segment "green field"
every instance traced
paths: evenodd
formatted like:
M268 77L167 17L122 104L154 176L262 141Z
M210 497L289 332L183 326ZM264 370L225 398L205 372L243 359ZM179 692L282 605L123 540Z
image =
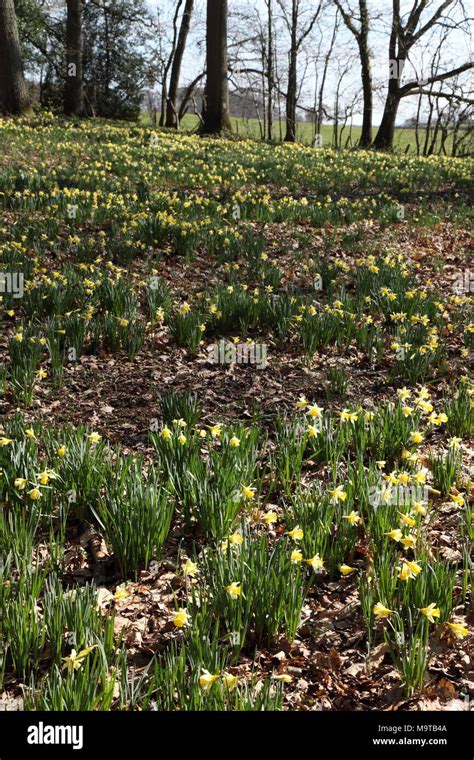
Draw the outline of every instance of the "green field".
M246 138L260 139L264 125L254 118L231 118L234 135ZM395 150L402 152L416 153L416 134L414 129L398 127L395 132L394 146ZM361 126L348 126L342 130L342 134L338 139L341 145L348 148L356 146L361 132ZM312 145L314 140L315 132L313 123L300 122L297 126L297 141L303 144ZM197 115L186 114L181 123L181 131L193 131L199 126L199 119ZM332 125L322 125L322 140L323 146L331 146L334 141L334 130ZM278 142L283 141L285 134L285 124L284 119L280 120L276 119L274 125L275 135ZM143 114L141 120L144 125L151 125L152 121L149 114ZM421 129L419 135L421 150L425 139L425 130ZM446 151L450 154L452 143L451 134L446 141ZM378 129L374 126L373 133L374 139ZM472 137L470 143L472 152L474 146ZM438 151L441 141L438 137L437 144Z

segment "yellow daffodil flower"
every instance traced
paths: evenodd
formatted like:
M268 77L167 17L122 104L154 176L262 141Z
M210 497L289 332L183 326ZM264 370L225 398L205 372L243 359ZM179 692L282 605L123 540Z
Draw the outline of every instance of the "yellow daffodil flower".
M189 616L187 612L184 608L179 608L172 621L176 628L180 628L185 627L189 622Z
M448 623L448 625L451 630L457 639L460 639L468 635L469 631L466 627L459 623Z
M339 570L343 576L348 575L355 571L357 569L345 564L343 564L339 566Z
M374 615L379 618L386 618L393 614L393 611L389 609L380 602L377 602L374 607L373 610Z
M427 617L430 623L435 623L435 618L439 618L441 613L440 614L440 609L436 607L435 603L430 603L426 608L420 608L420 612Z
M228 593L232 600L236 600L241 594L241 587L240 582L232 582L231 584L225 587L225 591Z
M296 526L296 527L286 533L289 537L295 541L299 541L300 540L304 537L304 533L302 529L301 529L299 525Z

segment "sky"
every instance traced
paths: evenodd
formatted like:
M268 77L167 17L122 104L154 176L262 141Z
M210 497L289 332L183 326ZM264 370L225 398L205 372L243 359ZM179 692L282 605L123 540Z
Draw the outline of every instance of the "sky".
M382 115L388 69L388 33L392 4L391 0L368 0L369 10L373 19L369 42L372 54L372 68L374 80L374 125L378 124ZM313 103L316 77L321 75L321 64L314 60L319 46L323 53L331 37L334 6L331 0L325 0L326 4L319 17L319 25L307 39L304 52L300 56L300 77L304 78L300 102L310 107ZM332 107L335 83L344 68L348 68L341 88L348 102L361 87L356 43L349 31L341 24L334 53L334 58L328 73L325 101L328 107ZM231 58L235 54L237 38L248 38L256 32L256 12L265 20L265 0L229 0L229 11L231 16L229 40ZM205 0L196 0L196 7L182 72L182 84L191 81L204 63ZM472 25L471 36L460 30L453 30L444 49L443 69L459 65L472 57ZM406 72L411 80L413 71L426 75L431 57L442 31L440 26L423 38L423 44L414 48ZM148 5L153 12L158 9L164 20L170 20L176 0L147 0ZM414 114L418 98L412 97L403 99L399 112L398 124ZM278 35L277 46L281 52L281 67L285 68L285 54L288 47L288 34ZM429 19L441 0L431 0L421 20ZM299 0L309 15L316 4L316 0ZM415 0L401 0L402 13L411 9ZM454 17L461 12L461 0L455 0L452 13ZM464 5L474 17L474 0L466 0ZM274 0L274 17L282 16L277 0ZM354 115L354 124L360 124L361 115ZM470 78L472 88L472 72L468 72L465 77ZM358 6L357 0L350 0L354 8ZM247 58L242 64L249 66L251 61ZM288 6L291 0L284 0Z

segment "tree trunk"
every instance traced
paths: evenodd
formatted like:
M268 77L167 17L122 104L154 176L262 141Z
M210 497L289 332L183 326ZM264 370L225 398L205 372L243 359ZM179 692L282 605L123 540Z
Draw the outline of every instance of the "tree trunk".
M389 73L388 88L382 120L377 133L374 143L375 148L381 150L391 150L393 146L393 141L396 118L401 98L400 87L400 82L406 59L407 51L405 43L403 41L404 54L400 56L401 41L400 0L393 0L392 25L390 35L388 52L389 66Z
M365 60L361 51L362 75L363 101L363 117L361 134L359 142L360 147L367 148L372 144L372 123L373 103L372 80L370 66L370 59Z
M228 5L227 0L207 0L206 62L207 73L204 102L202 132L206 134L218 134L226 130L231 131L231 125L229 111L228 73L227 42L227 27Z
M178 128L177 107L177 98L181 68L185 48L190 27L190 23L194 5L194 0L186 0L186 2L181 20L181 24L171 70L169 90L168 91L166 109L166 117L165 126Z
M288 86L286 100L286 127L285 142L296 142L296 109L297 87L297 58L296 49L292 48L290 52L290 60L288 76Z
M26 84L24 79L14 0L0 0L0 113L11 115L21 114L28 107L28 94Z
M384 108L383 116L374 143L374 147L379 150L392 150L395 126L398 109L401 99L397 85L396 89L389 90Z
M268 14L268 43L267 66L268 97L267 106L267 136L269 141L274 141L273 111L274 105L273 92L274 88L273 73L273 19L272 0L267 0Z
M293 0L292 5L291 40L291 44L289 56L288 83L286 99L286 127L285 142L296 142L296 111L297 89L297 56L298 50L297 35L298 13L298 4Z
M360 33L358 37L358 41L361 65L361 73L363 93L363 118L361 135L359 143L360 147L365 148L369 147L372 142L372 121L373 103L372 80L370 55L368 39L369 29L369 17L366 0L359 0L360 18Z
M84 111L83 77L82 72L82 0L66 0L67 4L66 37L66 62L67 66L65 90L64 95L64 114L69 115L83 116Z
M330 46L325 56L324 65L322 75L321 84L319 90L317 111L315 123L315 137L320 134L320 141L322 138L323 112L324 112L324 91L330 59L332 55L338 30L338 21L336 15Z

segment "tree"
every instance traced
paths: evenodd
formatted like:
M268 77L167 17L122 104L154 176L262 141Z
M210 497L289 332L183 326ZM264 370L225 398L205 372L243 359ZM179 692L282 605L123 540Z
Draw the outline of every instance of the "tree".
M273 60L274 56L273 45L273 13L272 0L265 0L267 9L267 87L268 91L267 102L267 134L268 140L273 141L274 139L273 112L274 106L274 64Z
M474 67L474 62L466 62L456 67L442 72L438 72L423 80L416 79L402 84L402 74L410 53L414 45L437 24L447 23L445 11L454 4L462 8L462 4L456 0L443 0L426 21L422 21L422 13L430 4L430 0L415 0L411 10L404 23L400 10L400 0L392 0L392 13L391 26L388 50L389 56L389 74L387 94L381 123L374 141L374 147L378 149L391 149L393 145L394 129L399 106L402 98L415 94L428 85L450 79Z
M66 30L66 75L64 97L64 113L68 115L82 116L84 111L83 75L82 70L82 0L66 0L67 7Z
M143 0L91 0L83 5L83 64L84 94L87 112L93 115L111 118L139 118L144 87L148 79L150 68L147 60L151 21Z
M166 113L165 126L177 128L178 124L177 98L181 68L188 35L190 27L190 23L194 5L194 0L186 0L176 45L172 59L170 82L166 100Z
M82 81L82 115L132 119L139 116L146 85L154 66L150 44L152 21L143 0L81 0L79 9L82 13L82 25L75 17L74 32L67 28L72 19L68 9L71 4L77 13L79 0L45 0L44 6L35 0L15 0L25 61L32 77L39 79L40 101L43 106L60 112L81 113L81 108L73 105L81 102L80 87ZM67 77L68 73L74 73L74 67L68 70L66 64L75 64L76 77ZM81 44L77 44L78 28L83 30ZM82 45L82 55L77 54Z
M227 0L207 0L206 41L206 81L203 113L202 134L217 134L226 130L231 131L229 108L228 73L227 38L228 8Z
M164 54L165 40L164 26L161 20L161 10L158 8L158 23L157 27L158 39L158 69L161 81L161 108L159 126L165 126L167 104L168 100L168 79L173 62L176 49L178 34L178 19L183 0L177 0L174 9L172 23L172 35L170 47L165 58Z
M314 115L315 139L321 139L322 126L324 113L324 93L329 64L333 51L339 27L339 14L336 13L331 37L329 46L324 56L324 60L322 68L321 79L318 93L318 78L316 69L315 83L316 82L315 94ZM318 57L315 62L318 70L319 62Z
M22 113L28 105L28 96L26 84L24 77L16 14L13 0L0 0L0 113L16 115Z
M285 141L290 142L295 142L296 138L296 114L298 95L298 55L304 41L310 33L319 15L322 5L320 2L317 9L310 17L306 24L301 27L301 23L302 9L300 0L291 0L291 9L288 13L284 0L277 0L282 11L284 20L290 36L290 47L288 55L288 79L286 97L286 128Z
M372 144L373 91L370 54L368 39L370 22L367 4L367 0L359 0L359 11L358 26L355 13L349 6L345 7L341 0L334 0L346 26L355 38L358 48L361 67L361 73L363 96L363 119L359 146L366 148Z

